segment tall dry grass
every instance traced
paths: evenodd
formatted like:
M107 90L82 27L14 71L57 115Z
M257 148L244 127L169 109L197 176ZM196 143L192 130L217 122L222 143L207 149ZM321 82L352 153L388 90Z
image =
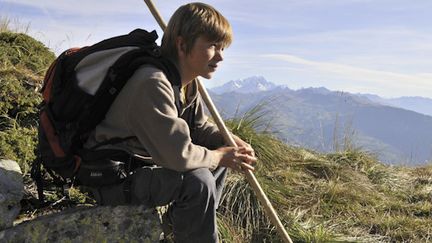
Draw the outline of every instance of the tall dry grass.
M284 144L267 132L268 122L262 109L257 108L237 118L226 121L231 130L253 146L259 160L255 175L275 208L294 242L426 242L432 238L432 166L414 168L396 167L382 164L372 155L351 146L343 146L344 149L333 153L323 154L301 148L294 147ZM231 173L227 180L220 210L221 235L225 242L279 242L280 240L274 228L270 223L254 193L242 175Z
M0 16L0 32L8 32L19 33L23 33L27 34L29 31L30 27L30 23L25 24L21 23L18 19L5 16Z

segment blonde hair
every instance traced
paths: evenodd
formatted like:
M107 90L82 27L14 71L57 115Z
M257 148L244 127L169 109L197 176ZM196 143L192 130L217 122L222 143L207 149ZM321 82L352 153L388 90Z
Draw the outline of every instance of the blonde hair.
M164 56L173 59L177 62L178 54L176 44L177 37L182 37L185 41L186 54L189 54L197 38L201 36L205 37L210 41L221 42L223 47L228 47L232 41L232 30L228 20L210 5L202 3L189 3L178 8L170 19L162 39L161 49Z

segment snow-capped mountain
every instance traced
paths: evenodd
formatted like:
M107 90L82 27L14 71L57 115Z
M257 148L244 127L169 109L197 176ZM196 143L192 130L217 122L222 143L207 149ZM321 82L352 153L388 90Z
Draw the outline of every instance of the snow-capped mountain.
M213 93L220 94L229 92L248 93L255 93L263 91L269 91L279 86L276 85L266 80L264 77L260 76L254 76L243 79L242 79L230 81L221 86L220 86L210 89Z

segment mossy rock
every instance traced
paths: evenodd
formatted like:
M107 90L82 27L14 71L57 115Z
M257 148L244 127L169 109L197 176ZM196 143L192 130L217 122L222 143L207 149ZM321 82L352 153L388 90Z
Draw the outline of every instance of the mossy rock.
M154 209L147 209L143 206L118 206L116 207L103 206L84 209L77 208L37 218L0 232L0 242L78 242L146 242L150 243L155 242L159 242L159 237L162 231L158 216Z

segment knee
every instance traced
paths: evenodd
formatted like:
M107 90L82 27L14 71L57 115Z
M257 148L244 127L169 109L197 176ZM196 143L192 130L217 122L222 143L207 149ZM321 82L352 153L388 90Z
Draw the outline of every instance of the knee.
M216 185L215 178L208 168L200 168L187 172L184 176L184 181L185 185L187 188L186 190L197 195L201 195L202 196L206 194L210 197L214 199L216 194Z

